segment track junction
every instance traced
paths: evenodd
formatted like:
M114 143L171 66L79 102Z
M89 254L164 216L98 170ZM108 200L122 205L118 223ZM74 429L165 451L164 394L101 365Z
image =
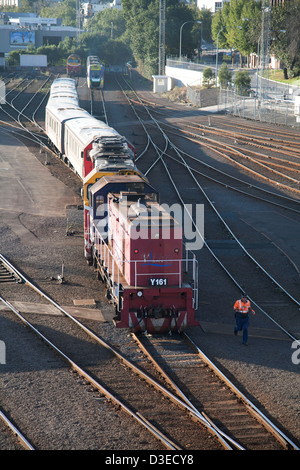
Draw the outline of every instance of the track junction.
M289 247L282 248L278 239L270 237L270 233L261 232L255 224L255 218L245 216L243 227L234 219L222 192L225 188L238 195L233 205L242 207L245 215L254 212L254 207L269 217L276 210L275 220L270 219L270 224L278 224L278 220L286 220L294 231L299 225L298 183L294 171L297 167L297 148L294 143L298 133L279 131L275 142L269 137L263 140L257 137L258 129L250 124L238 132L238 125L227 119L218 133L219 116L198 116L197 124L189 122L177 128L181 109L177 110L176 125L168 123L174 119L174 108L170 111L166 108L138 97L130 90L127 95L133 114L131 119L126 119L129 125L135 122L133 135L140 153L137 162L148 177L158 182L160 177L164 190L162 194L170 204L175 198L183 204L199 201L205 205L206 214L205 223L204 254L199 249L200 265L200 279L204 277L203 266L211 256L214 261L213 272L217 269L216 278L219 292L223 291L226 300L227 283L231 285L228 297L246 288L252 300L259 312L261 326L276 330L280 329L290 341L296 341L299 322L299 302L297 298L297 288L299 280L298 259L293 257ZM14 98L12 108L6 113L5 124L10 121L10 132L19 133L20 121L24 120L25 106L17 106ZM205 307L210 293L200 284L200 307L207 311L199 314L204 328L211 318L210 310L214 306ZM41 129L43 125L41 116L38 133L31 122L26 121L25 127L33 130L30 139L37 140L40 147L44 150L45 140ZM284 171L277 166L274 172L273 156L274 151L285 157ZM236 439L241 448L249 446L231 431L229 435L225 435L226 446ZM196 449L198 444L182 443L177 435L172 441L176 446L187 449ZM209 406L205 410L203 397L200 401L205 414L203 423L212 419L208 412ZM192 146L187 152L185 143L183 152L181 142L188 138ZM172 343L183 342L175 338L167 338L170 349ZM265 301L271 291L272 309ZM234 131L224 131L225 126L235 125ZM208 427L229 426L223 422ZM264 255L272 252L272 263ZM199 143L206 149L203 153L199 153ZM19 124L12 122L17 113ZM259 155L253 151L253 146L259 149ZM182 371L182 355L178 362ZM260 129L262 133L268 134L268 129ZM244 152L246 146L251 148L249 153ZM236 257L244 263L237 265ZM187 414L195 414L192 407ZM125 92L124 86L119 79L119 84ZM281 315L283 302L285 315ZM248 429L246 425L241 425L242 430ZM271 448L272 444L267 443L265 448ZM217 447L222 440L216 439ZM288 447L292 443L287 437ZM179 372L175 367L172 374ZM162 363L167 363L162 355ZM255 423L253 439L257 441L255 437ZM113 91L107 91L108 97ZM111 118L108 110L107 119Z

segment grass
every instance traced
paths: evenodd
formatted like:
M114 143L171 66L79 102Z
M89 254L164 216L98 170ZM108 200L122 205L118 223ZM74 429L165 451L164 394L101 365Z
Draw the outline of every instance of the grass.
M274 71L270 70L269 73L269 79L273 80L287 84L298 86L300 86L300 77L296 77L291 79L284 79L284 75L282 70L278 70Z

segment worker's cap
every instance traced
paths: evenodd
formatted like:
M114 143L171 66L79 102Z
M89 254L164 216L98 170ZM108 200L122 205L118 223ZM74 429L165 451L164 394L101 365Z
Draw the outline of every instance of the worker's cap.
M241 298L248 298L247 294L246 293L242 293Z

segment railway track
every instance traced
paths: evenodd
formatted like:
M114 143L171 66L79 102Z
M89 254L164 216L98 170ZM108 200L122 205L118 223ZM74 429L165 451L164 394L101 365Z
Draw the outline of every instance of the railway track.
M295 305L297 310L300 304L293 294L289 292L288 288L284 288L268 271L262 264L255 260L254 256L248 251L242 240L240 241L241 236L234 233L227 222L221 215L212 199L213 196L209 196L207 189L204 190L203 185L198 177L199 173L196 173L186 161L185 154L177 145L173 143L157 121L152 115L150 110L147 108L142 110L141 120L145 130L147 133L146 125L149 121L149 117L152 118L152 123L157 126L158 131L164 136L166 142L164 150L156 146L156 151L157 157L153 164L145 171L146 176L157 164L162 164L174 189L181 203L185 204L187 198L183 196L183 188L195 185L199 192L205 202L208 202L208 208L214 212L219 222L224 226L231 236L243 250L247 257L253 261L269 279L279 287ZM204 239L203 234L198 233L199 237L203 238L203 243L207 246L210 251L233 280L235 277L225 267L221 260L214 253ZM183 184L183 174L181 170L177 170L176 165L182 166L186 175L186 182ZM171 158L176 163L171 170L167 161ZM291 200L293 208L299 207L299 203L295 200ZM234 281L238 285L241 291L247 289L246 285L241 286L238 281ZM147 122L143 116L143 113L146 113L148 120ZM170 150L167 153L166 149L169 145ZM136 114L139 118L138 112L136 109ZM253 278L255 276L253 271Z
M26 450L35 450L35 449L18 428L17 428L6 414L0 410L0 419L4 424L6 428L10 431L11 435L15 437L21 449ZM17 449L18 451L18 445L17 447L16 451Z
M208 421L217 425L219 430L223 432L241 446L241 449L251 450L276 449L284 448L297 449L294 443L288 438L265 416L261 413L253 403L244 396L216 366L205 355L186 334L169 337L138 336L133 334L134 339L142 349L149 360L156 365L158 371L165 380L175 391L196 413L200 413Z
M237 398L229 388L225 395L224 382L216 382L216 374L211 381L211 373L205 369L208 362L215 375L217 369L207 359L199 358L199 354L194 354L190 347L186 347L180 338L160 337L154 339L134 337L141 349L151 360L152 368L144 361L137 366L114 348L96 335L83 324L54 302L7 261L1 254L1 263L25 284L55 306L70 320L96 342L99 348L109 352L109 358L105 360L101 351L101 361L106 361L105 365L91 367L85 371L77 360L86 354L82 348L77 356L76 362L63 351L32 324L9 302L0 295L0 300L28 327L68 363L68 365L102 394L145 427L168 449L174 450L203 449L207 448L212 449L224 448L228 450L298 448L292 442L261 414L255 412L255 419L248 413L247 408L253 412L254 407L248 400L246 404L241 400L242 394L237 391ZM171 375L186 389L201 410L186 398L186 393L167 376L166 370L171 370ZM153 378L157 369L167 383L167 387ZM132 374L124 373L124 367L142 379L143 384L131 380ZM179 419L185 430L184 436L180 433L173 432ZM149 352L151 348L159 358L160 367ZM144 382L151 386L152 390L144 390ZM161 395L165 396L169 403L163 401ZM194 378L191 382L187 381L187 376ZM146 397L144 405L141 401L142 396ZM149 396L152 396L149 410ZM256 422L259 416L261 423ZM236 428L243 433L238 434ZM235 425L238 418L239 426ZM193 368L189 373L188 367ZM196 442L193 436L197 435ZM176 392L175 396L171 389Z
M101 366L92 367L90 371L84 369L79 363L81 358L86 354L82 347L78 353L76 361L65 352L66 345L63 351L32 324L9 302L0 296L2 303L64 360L75 371L101 393L147 429L168 449L175 450L188 449L189 447L203 449L210 449L233 448L228 443L231 439L227 440L216 431L216 426L212 426L205 418L197 414L151 377L124 357L116 350L53 301L37 287L12 266L10 262L0 255L1 264L20 277L24 283L57 308L70 320L96 342L100 351ZM186 429L184 437L176 425L179 419ZM163 400L161 394L173 404L171 406ZM133 371L134 375L128 374L128 370ZM135 377L143 378L143 382L137 379ZM73 346L72 354L76 356ZM141 397L145 397L142 403ZM126 366L124 374L124 365Z
M202 146L213 149L213 151L220 152L223 157L229 159L233 163L259 178L268 180L272 182L275 176L277 179L275 184L294 192L294 197L299 193L299 179L295 173L299 167L299 152L297 144L297 134L291 134L291 140L284 139L280 140L273 137L258 137L254 134L239 131L238 129L226 131L226 129L214 126L210 122L207 124L180 119L180 112L176 120L176 124L172 124L173 120L168 113L166 109L162 109L153 103L141 98L140 103L133 99L132 102L137 105L144 102L146 107L149 105L152 113L159 116L158 122L167 134L173 131L178 136L186 137ZM288 166L279 165L276 156ZM253 132L258 131L258 128L254 128ZM241 130L246 130L241 125ZM262 154L262 150L267 153ZM294 158L294 162L289 160ZM213 117L214 121L218 118ZM252 150L246 147L252 147Z
M297 212L297 203L296 203L291 199L293 198L285 198L287 199L282 199L282 201L285 200L285 204L290 204L290 207L287 206L287 209L291 209L293 207L296 214ZM166 155L166 160L172 161L172 159L177 159L177 161L179 160L177 155L177 158L176 155L172 155L172 157ZM164 143L162 138L161 141L162 143L158 146L158 150L160 145L164 146ZM191 171L192 169L192 165L188 165L184 165L190 167ZM140 158L140 162L142 162L144 158ZM182 163L178 164L182 167ZM156 154L159 155L159 152ZM149 121L149 117L148 115L148 119ZM169 166L169 164L166 165ZM259 191L259 190L260 189L256 190ZM158 160L158 155L157 158ZM225 182L224 184L226 184ZM148 140L149 142L149 139ZM240 185L240 182L239 183ZM251 189L252 191L252 188ZM208 416L207 417L208 419Z

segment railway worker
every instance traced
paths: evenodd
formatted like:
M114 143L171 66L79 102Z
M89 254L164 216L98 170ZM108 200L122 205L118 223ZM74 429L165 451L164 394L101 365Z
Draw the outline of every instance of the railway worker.
M249 315L249 313L255 314L254 310L252 309L251 304L246 294L244 292L240 299L236 301L233 308L234 308L235 313L236 325L234 329L234 334L237 335L239 331L243 330L243 344L247 346L248 337Z

